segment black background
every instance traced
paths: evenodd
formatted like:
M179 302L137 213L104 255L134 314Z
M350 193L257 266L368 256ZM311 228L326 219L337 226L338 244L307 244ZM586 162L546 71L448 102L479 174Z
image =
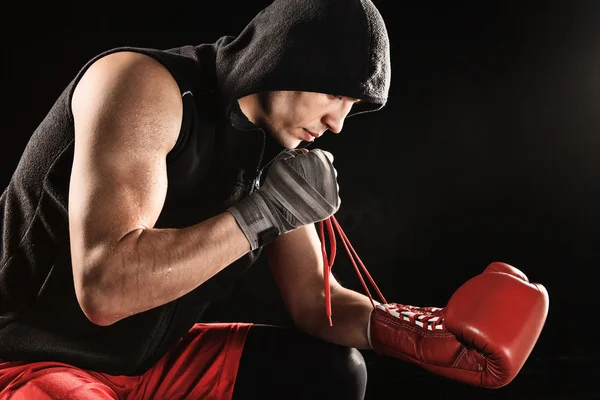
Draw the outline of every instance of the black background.
M596 270L600 253L600 7L599 1L494 2L443 4L381 0L375 2L386 22L391 42L392 80L388 105L381 111L349 118L341 135L325 135L316 145L334 153L343 202L336 216L388 301L420 305L444 305L455 289L493 261L503 261L522 269L532 281L543 283L550 293L550 312L539 342L518 377L505 388L490 391L467 387L432 376L410 365L365 353L370 371L368 398L396 398L416 392L422 398L524 398L581 399L599 398L593 386L600 373L594 362L599 354ZM223 35L236 35L269 0L202 2L171 1L162 3L122 2L22 4L3 16L2 117L3 144L0 149L0 186L5 188L29 137L66 85L89 58L109 48L125 45L165 48L213 41ZM212 306L205 318L289 324L289 320L264 262L256 265L242 280L231 298ZM364 291L341 247L333 271L346 286Z

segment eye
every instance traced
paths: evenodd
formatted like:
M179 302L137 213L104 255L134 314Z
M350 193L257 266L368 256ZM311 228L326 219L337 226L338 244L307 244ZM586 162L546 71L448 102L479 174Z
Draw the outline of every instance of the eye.
M331 94L329 96L330 99L341 100L343 100L343 96L339 95L335 95Z

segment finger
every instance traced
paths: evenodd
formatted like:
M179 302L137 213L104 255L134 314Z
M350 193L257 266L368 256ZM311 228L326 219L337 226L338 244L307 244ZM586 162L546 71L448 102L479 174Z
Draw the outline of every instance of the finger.
M327 151L323 151L322 149L322 151L332 164L334 162L334 158L333 154Z
M308 151L305 149L286 149L288 150L284 150L284 154L288 155L289 156L298 156L298 155L306 153Z
M324 150L318 149L314 149L310 152L312 152L315 154L321 154L325 155L330 162L331 163L333 164L334 160L334 156L329 152Z
M277 162L291 158L299 155L304 153L303 149L287 149L283 151L271 162L274 164Z

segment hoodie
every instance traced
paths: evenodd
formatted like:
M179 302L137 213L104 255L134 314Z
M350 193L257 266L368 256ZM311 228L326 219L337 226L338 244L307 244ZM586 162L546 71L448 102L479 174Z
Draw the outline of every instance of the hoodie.
M183 105L183 118L177 143L167 157L168 187L164 205L155 228L180 228L193 225L221 213L260 186L259 178L264 167L284 149L262 130L253 125L241 112L236 100L245 95L270 90L301 90L348 96L362 100L353 107L351 115L377 110L385 105L390 82L389 44L383 20L371 0L275 0L252 20L238 36L225 36L213 43L183 46L164 50L151 48L119 47L101 53L89 60L66 87L32 135L7 187L0 198L0 227L3 236L0 251L0 360L31 361L52 360L114 375L141 375L157 362L200 318L210 303L229 294L236 281L259 256L261 249L250 252L183 297L161 306L126 318L108 326L97 326L87 319L80 308L75 295L69 246L68 211L69 184L74 152L74 125L70 104L74 88L91 64L105 55L119 51L135 51L155 58L169 70L179 84Z

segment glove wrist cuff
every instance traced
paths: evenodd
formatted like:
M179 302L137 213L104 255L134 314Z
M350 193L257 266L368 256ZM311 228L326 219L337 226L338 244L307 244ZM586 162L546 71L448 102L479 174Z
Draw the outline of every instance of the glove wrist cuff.
M375 309L373 308L370 313L369 316L367 324L367 333L366 331L367 337L367 341L370 349L374 351L373 346L371 340L371 321L373 317L373 313Z

